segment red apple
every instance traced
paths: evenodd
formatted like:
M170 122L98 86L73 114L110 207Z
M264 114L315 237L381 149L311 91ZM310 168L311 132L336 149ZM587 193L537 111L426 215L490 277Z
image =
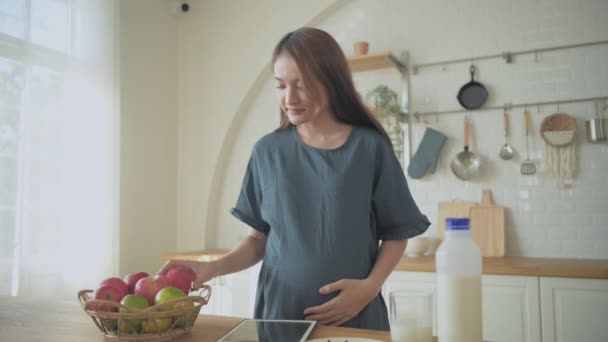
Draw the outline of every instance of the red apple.
M126 283L121 279L116 277L111 277L113 278L107 278L103 280L100 284L100 288L102 286L106 286L106 285L114 287L118 290L120 291L121 296L119 300L117 301L119 301L125 296L128 294L128 287Z
M181 269L173 268L166 273L166 277L169 283L169 285L177 288L181 290L186 294L190 292L194 278L191 272Z
M122 291L110 285L104 285L95 290L94 295L94 300L106 300L114 302L119 302L122 298ZM87 309L95 311L104 311L113 312L118 311L117 307L112 306L108 305L98 304L88 304ZM106 329L113 330L117 329L117 320L113 319L101 319L101 323Z
M168 282L166 277L162 275L156 275L154 278L150 277L146 277L141 279L136 283L134 293L140 295L144 296L148 301L150 305L154 305L154 299L157 293L162 289L168 286Z
M143 278L148 277L149 277L149 274L145 272L137 272L135 273L131 273L125 276L124 281L127 285L129 294L133 294L134 292L135 286L138 281Z
M122 291L113 286L109 285L103 285L94 291L93 297L97 300L106 300L114 302L120 302L122 298ZM95 311L117 311L117 307L108 306L99 304L100 305L89 305L88 308Z

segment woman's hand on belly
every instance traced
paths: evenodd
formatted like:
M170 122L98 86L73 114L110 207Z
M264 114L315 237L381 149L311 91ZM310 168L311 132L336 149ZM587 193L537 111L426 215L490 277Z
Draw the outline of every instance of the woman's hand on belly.
M314 320L320 322L318 324L339 326L347 322L356 316L371 300L377 296L379 290L373 283L366 279L361 280L353 279L343 279L336 282L323 286L318 292L322 294L328 294L333 292L340 291L338 295L332 299L321 305L308 308L304 310L304 315L307 320Z

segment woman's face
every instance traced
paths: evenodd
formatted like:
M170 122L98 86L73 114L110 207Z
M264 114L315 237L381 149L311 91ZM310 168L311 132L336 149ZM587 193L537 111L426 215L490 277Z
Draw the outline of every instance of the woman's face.
M300 71L296 63L288 53L280 53L276 59L274 65L274 75L276 86L276 92L277 98L282 109L287 116L292 125L297 125L315 120L324 115L331 115L329 109L326 93L321 87L317 86L321 98L316 98L311 91L311 87L316 85L304 85Z

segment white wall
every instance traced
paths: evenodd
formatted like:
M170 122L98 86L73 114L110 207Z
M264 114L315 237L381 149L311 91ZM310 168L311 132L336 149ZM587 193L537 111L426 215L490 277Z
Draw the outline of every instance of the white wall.
M437 220L437 202L455 199L479 200L481 188L492 188L496 203L507 208L507 253L511 255L557 257L608 258L608 217L605 212L608 207L607 145L589 145L581 136L576 147L578 169L574 188L560 191L542 168L543 144L536 132L543 117L556 111L556 106L530 109L533 120L532 154L539 170L536 176L521 177L519 170L524 149L522 109L511 111L512 143L519 154L512 162L498 159L498 151L503 143L500 111L481 111L470 114L474 126L472 149L483 157L485 171L481 179L471 182L460 182L450 173L449 162L462 148L462 114L451 114L427 118L428 125L445 133L449 139L442 152L437 172L420 180L408 179L413 193L420 206L433 222ZM228 42L218 41L220 47L238 41L249 46L259 43L264 49L249 50L246 55L213 49L212 55L223 56L215 64L181 65L180 75L210 73L189 89L192 94L180 96L180 173L196 188L180 185L180 203L180 227L179 248L199 249L202 236L190 234L211 222L205 229L218 234L216 240L205 241L207 247L231 247L244 232L243 226L229 215L228 210L235 202L250 149L254 141L277 124L277 111L268 74L254 84L255 72L263 66L274 42L286 30L242 37L241 26L223 25ZM349 2L317 25L335 35L348 55L352 50L352 42L361 39L371 41L371 51L409 51L413 64L480 55L606 39L608 1L480 1L393 1L379 2L362 0ZM533 55L519 56L514 64L507 65L499 59L475 62L479 70L478 77L491 91L489 105L608 95L608 45L540 54L536 63ZM412 77L412 110L419 111L459 108L455 98L460 86L468 81L468 63L422 70ZM398 88L398 74L390 70L355 75L362 94L381 82ZM232 146L226 151L227 165L216 185L222 192L208 193L210 175L218 160L216 154L223 143ZM593 104L562 105L559 110L576 116L583 135L584 119L592 116ZM202 57L213 43L184 48L184 39L195 27L184 24L180 29L182 58L196 50ZM250 91L248 109L232 132L225 131L230 118L238 114L238 105L245 95L244 89ZM413 135L414 151L427 125L421 121L415 124ZM278 16L273 12L257 22L273 22ZM216 203L217 210L205 214L207 202ZM224 12L213 15L217 21L230 20ZM426 234L433 236L436 229L435 223ZM192 83L184 81L179 83L184 89ZM240 62L247 60L246 69Z
M257 86L256 80L268 62L274 45L283 34L303 25L323 11L331 13L327 8L345 1L316 0L312 1L231 1L212 0L208 1L190 1L190 12L180 18L179 33L179 96L178 173L178 231L177 238L178 250L191 250L216 246L216 235L224 236L230 227L218 226L215 215L228 209L216 206L226 190L220 185L223 180L225 160L232 158L230 147L241 126L240 119L248 117L249 104L257 95L246 98L252 86ZM244 133L260 137L261 131L257 130ZM231 179L238 184L240 177Z
M167 1L128 0L120 2L121 22L121 127L120 220L120 275L136 271L156 272L160 265L159 254L175 251L176 235L177 95L177 17L171 14Z

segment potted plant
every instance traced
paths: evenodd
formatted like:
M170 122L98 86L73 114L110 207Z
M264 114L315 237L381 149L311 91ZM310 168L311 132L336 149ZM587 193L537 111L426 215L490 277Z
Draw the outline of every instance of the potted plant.
M385 85L379 85L368 92L366 96L367 100L372 102L374 107L372 111L378 118L378 119L383 126L392 142L394 151L403 166L403 133L400 116L401 112L398 94L387 86Z

